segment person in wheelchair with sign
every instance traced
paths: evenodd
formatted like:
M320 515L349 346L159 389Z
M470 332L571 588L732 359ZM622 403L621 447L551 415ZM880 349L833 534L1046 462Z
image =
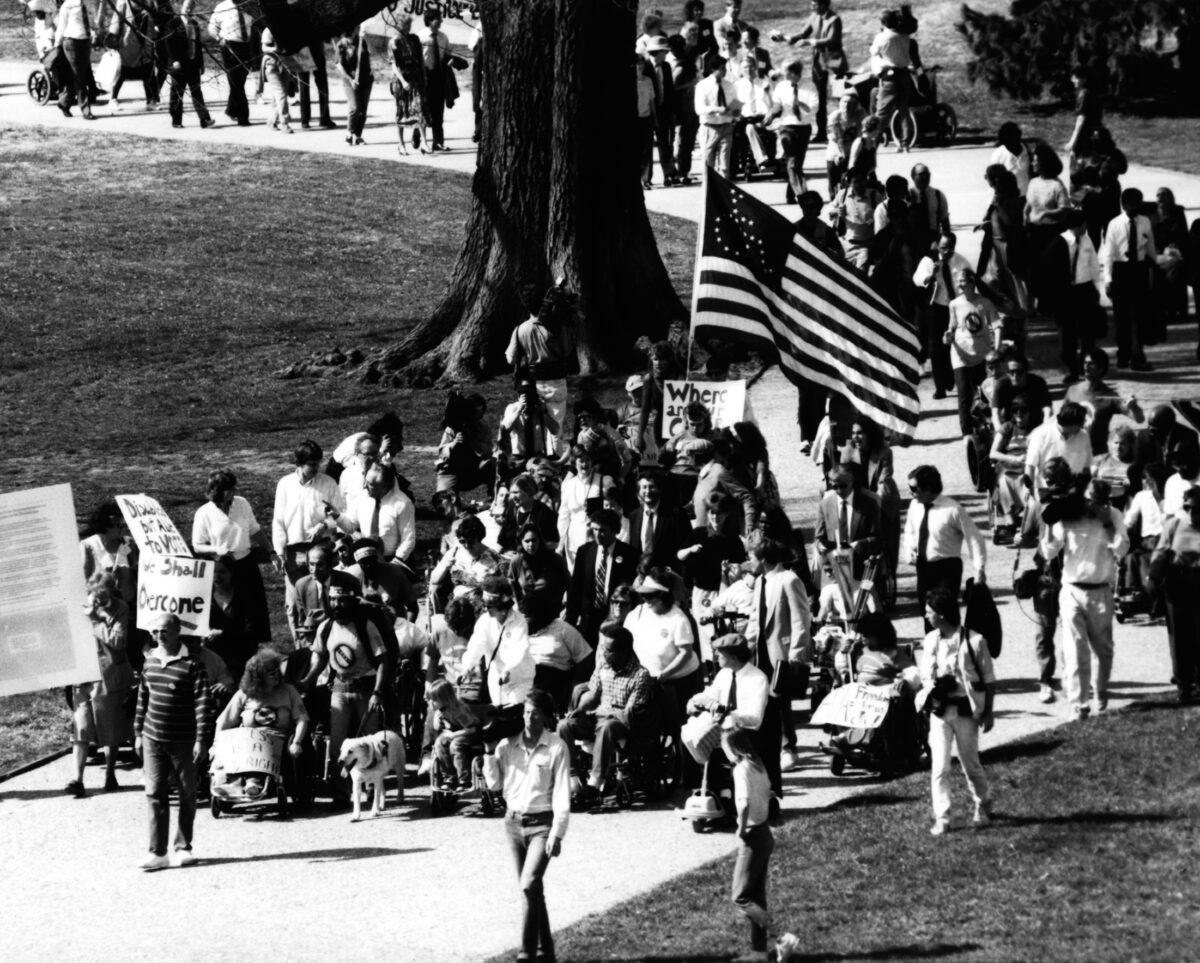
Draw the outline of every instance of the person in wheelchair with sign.
M238 689L218 719L216 726L217 734L212 753L211 809L217 817L234 802L256 802L276 798L285 813L288 796L303 803L309 800L302 762L310 717L296 688L284 681L282 656L271 650L263 650L248 660ZM262 748L269 764L265 770L242 770L236 759L245 759L252 743ZM221 734L240 729L265 730L268 738L255 740Z

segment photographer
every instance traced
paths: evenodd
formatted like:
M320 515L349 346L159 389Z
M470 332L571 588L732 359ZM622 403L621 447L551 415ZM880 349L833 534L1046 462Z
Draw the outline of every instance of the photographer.
M486 402L480 394L464 396L453 390L447 401L442 423L443 433L439 446L436 467L436 491L468 491L480 485L486 486L489 499L494 496L496 463L492 455L492 430L486 418Z
M1091 480L1081 509L1066 500L1059 504L1051 500L1042 516L1046 526L1041 541L1040 552L1047 561L1063 555L1062 587L1059 598L1060 615L1067 636L1063 648L1067 698L1078 720L1089 716L1089 692L1094 692L1097 713L1107 708L1107 690L1113 659L1112 629L1114 593L1118 561L1128 552L1129 542L1123 516L1110 506L1110 486L1102 480ZM1093 654L1097 663L1093 686L1091 658Z
M575 299L565 288L565 278L560 277L555 286L548 291L536 311L531 310L535 302L532 296L527 299L532 315L515 328L504 355L512 367L519 391L530 391L543 402L548 421L552 423L550 447L545 453L560 454L567 439L559 439L559 428L566 416L568 362L573 352L568 327L575 310ZM526 389L521 386L524 381L532 387Z
M518 399L506 406L498 434L499 457L506 464L509 471L517 471L531 457L553 455L561 424L552 414L540 395L538 387L531 376L521 376L517 383Z

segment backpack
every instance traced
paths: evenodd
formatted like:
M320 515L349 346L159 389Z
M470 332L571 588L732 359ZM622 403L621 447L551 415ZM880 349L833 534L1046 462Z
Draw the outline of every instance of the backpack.
M989 588L986 584L977 584L973 579L967 581L964 594L966 609L962 626L968 631L977 632L986 641L991 658L997 658L1001 653L1003 633L1000 617Z
M364 649L373 669L379 668L380 660L365 642L368 636L367 625L372 623L380 634L386 652L398 659L399 647L392 622L387 617L386 606L360 601L356 606L352 619L356 634L364 643ZM328 652L328 640L335 620L327 617L318 629L318 636L322 647Z

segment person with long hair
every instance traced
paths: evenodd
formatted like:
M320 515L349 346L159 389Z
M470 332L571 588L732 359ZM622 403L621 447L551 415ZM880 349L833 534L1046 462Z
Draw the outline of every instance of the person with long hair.
M894 479L894 465L892 449L885 441L882 430L869 419L859 415L851 424L849 439L840 454L840 465L860 465L862 473L859 480L861 486L878 497L880 504L881 534L883 553L892 577L896 573L898 564L901 523L899 490Z
M90 581L100 575L112 575L116 595L127 606L124 616L127 633L133 630L132 617L136 604L137 568L138 551L129 534L124 516L115 499L108 498L96 506L88 517L80 545L85 581Z
M753 490L761 511L780 502L779 487L771 469L767 442L756 424L749 421L739 421L730 428L732 451L731 468L745 486Z
M433 729L437 734L432 746L432 754L436 763L435 776L440 786L446 789L471 788L471 763L482 743L479 718L473 708L461 700L454 685L444 678L436 681L430 686L427 697Z
M426 124L427 112L425 105L426 82L421 41L412 31L412 14L402 13L395 18L396 35L389 40L388 47L393 69L391 87L396 103L396 121L399 138L398 152L407 155L406 137L410 137L412 145L423 153L430 153L430 143Z
M518 602L535 593L558 607L562 606L569 580L565 560L547 545L540 527L532 523L525 523L518 532L517 552L508 564L507 574L512 584Z
M741 958L767 960L767 946L770 933L770 919L767 907L767 887L769 860L774 848L774 839L768 824L771 799L770 780L763 762L755 749L751 732L735 726L722 733L722 749L733 765L734 797L739 845L734 867L730 897L750 922L751 956Z
M602 508L604 492L613 484L613 479L596 468L590 452L582 446L576 444L570 451L575 473L563 481L558 519L560 549L567 563L568 570L573 570L576 553L587 538L589 516L593 511Z

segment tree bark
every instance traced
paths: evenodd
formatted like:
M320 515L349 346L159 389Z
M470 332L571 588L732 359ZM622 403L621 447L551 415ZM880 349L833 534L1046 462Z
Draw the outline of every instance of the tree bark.
M506 369L503 352L513 328L528 315L523 292L544 291L560 276L578 297L578 314L572 332L580 373L591 374L628 366L629 351L638 336L660 337L687 314L659 256L640 186L632 42L636 34L634 0L482 0L480 11L485 40L480 147L464 241L444 298L431 316L371 361L378 367L425 379L435 374L447 382L476 380ZM296 45L304 36L329 35L373 14L379 0L260 0L273 31Z

